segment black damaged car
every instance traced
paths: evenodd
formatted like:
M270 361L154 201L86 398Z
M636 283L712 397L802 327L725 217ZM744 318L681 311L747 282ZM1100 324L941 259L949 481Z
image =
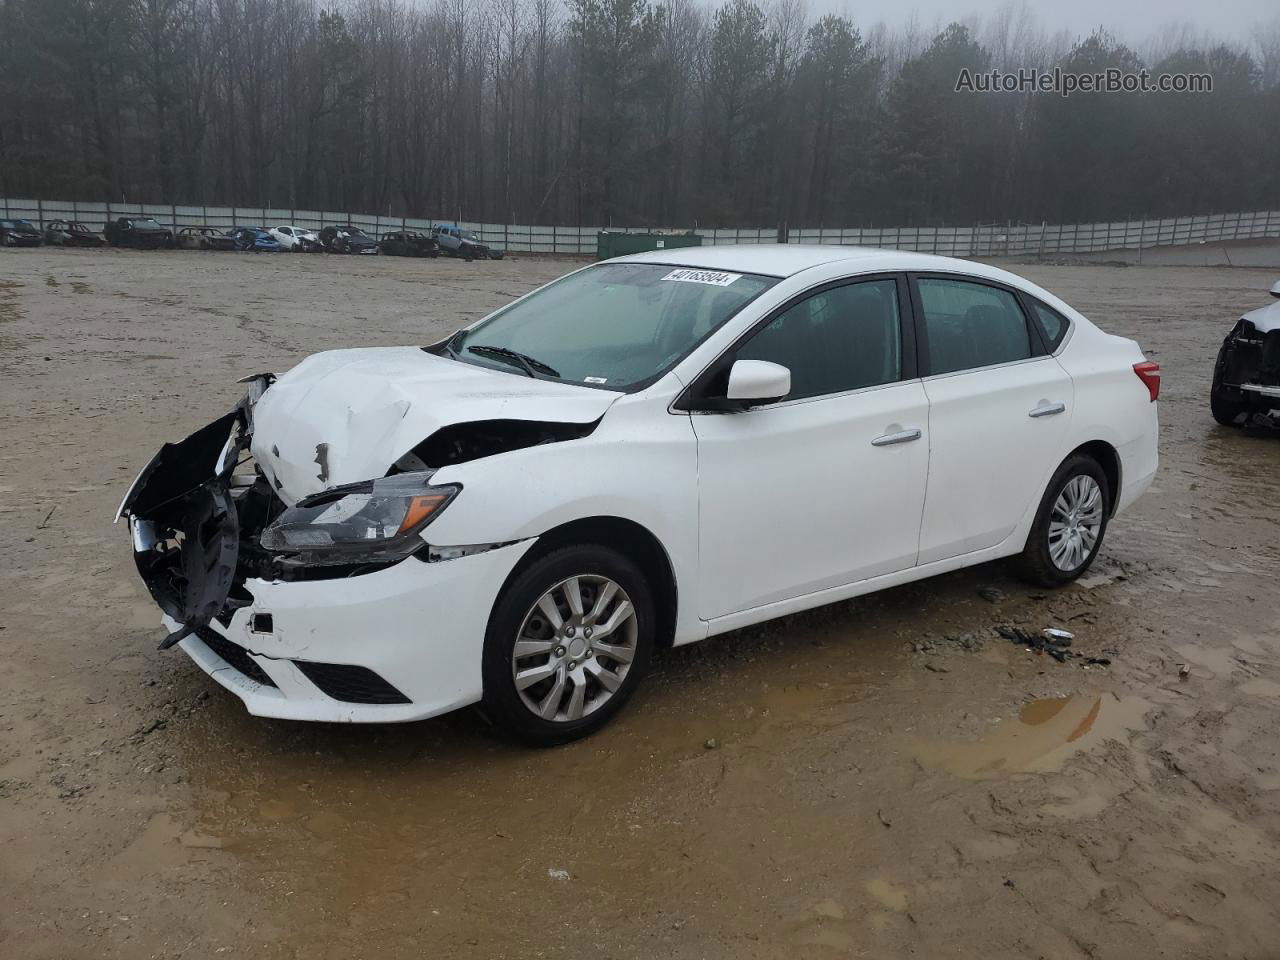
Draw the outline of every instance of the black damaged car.
M380 252L385 255L411 257L424 257L435 258L439 256L440 248L434 237L412 230L402 230L383 234L378 245Z
M44 238L46 244L50 245L70 247L99 247L105 244L104 239L83 222L63 220L56 220L49 223L46 228Z
M1224 425L1280 426L1280 281L1269 290L1277 302L1244 314L1235 324L1220 348L1214 368L1210 397L1211 412L1215 420Z
M39 246L42 242L41 234L28 220L5 219L0 221L0 245L7 246Z
M175 233L151 218L141 217L121 217L106 224L104 232L108 243L114 247L126 247L140 249L172 248L175 244Z
M357 227L349 225L328 225L320 232L319 237L326 250L333 253L350 254L378 254L378 243Z

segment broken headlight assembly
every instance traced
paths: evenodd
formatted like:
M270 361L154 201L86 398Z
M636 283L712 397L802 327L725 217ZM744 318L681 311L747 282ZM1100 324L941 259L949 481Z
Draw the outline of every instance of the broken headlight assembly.
M447 507L462 489L458 484L431 485L431 471L399 474L376 480L341 486L311 496L284 510L261 534L260 545L267 552L305 564L326 565L398 562L424 546L419 533Z

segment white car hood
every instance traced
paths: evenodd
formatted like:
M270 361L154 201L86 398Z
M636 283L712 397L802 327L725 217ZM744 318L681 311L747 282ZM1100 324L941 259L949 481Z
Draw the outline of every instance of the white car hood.
M1266 333L1280 329L1280 300L1265 307L1260 308L1245 314L1243 318L1249 321L1259 333Z
M621 394L525 377L513 368L510 373L443 358L414 347L349 349L311 355L271 385L254 406L251 451L260 468L287 505L331 487L385 476L391 465L440 428L451 424L496 419L581 423L596 421Z

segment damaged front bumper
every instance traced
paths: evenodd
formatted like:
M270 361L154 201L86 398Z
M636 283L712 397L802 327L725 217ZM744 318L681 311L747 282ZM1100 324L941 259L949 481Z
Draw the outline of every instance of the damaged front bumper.
M483 640L492 603L501 586L533 541L523 541L471 556L436 563L410 558L386 569L339 580L282 582L250 579L243 585L251 599L227 618L217 618L179 644L198 665L244 702L250 713L264 717L331 722L403 722L435 716L479 701L482 692L481 663ZM166 626L174 630L177 622L166 616Z
M245 470L253 427L253 402L271 382L263 377L251 383L249 396L234 410L176 444L165 444L133 483L116 517L128 517L137 569L160 609L168 632L160 648L179 644L198 665L243 700L251 713L268 717L345 722L389 722L422 719L477 701L481 694L481 656L489 612L503 582L533 541L440 550L426 546L405 558L381 563L312 566L264 550L260 534L288 508L256 466Z
M1256 326L1248 315L1241 319L1224 341L1215 368L1212 390L1219 407L1229 413L1243 414L1247 422L1276 426L1280 424L1280 330L1271 325Z

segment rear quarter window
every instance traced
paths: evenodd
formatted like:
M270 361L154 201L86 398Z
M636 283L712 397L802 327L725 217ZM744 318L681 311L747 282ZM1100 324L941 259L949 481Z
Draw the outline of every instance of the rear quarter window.
M1063 340L1069 328L1069 321L1060 313L1035 299L1028 297L1032 314L1042 333L1048 352L1052 353Z

